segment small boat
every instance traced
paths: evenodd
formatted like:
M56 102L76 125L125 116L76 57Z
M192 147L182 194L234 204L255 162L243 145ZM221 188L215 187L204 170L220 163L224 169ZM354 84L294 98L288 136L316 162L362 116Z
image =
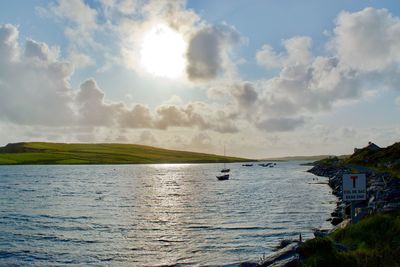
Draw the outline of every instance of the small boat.
M230 169L228 168L226 168L226 164L224 161L224 166L222 170L221 169L221 173L226 173L230 172ZM225 150L225 145L224 148L224 157L226 157Z
M228 180L229 178L229 174L226 174L217 176L215 177L219 180Z
M257 165L264 167L268 167L272 165L272 163L262 163Z
M253 166L253 164L242 164L242 166L249 167Z

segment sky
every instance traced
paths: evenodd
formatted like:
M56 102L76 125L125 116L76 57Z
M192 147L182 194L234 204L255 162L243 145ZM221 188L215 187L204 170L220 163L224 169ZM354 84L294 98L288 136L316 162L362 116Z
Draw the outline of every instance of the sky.
M225 146L227 155L257 158L302 155L351 154L354 147L363 147L370 141L384 147L399 141L400 130L400 3L396 0L341 0L335 1L299 0L190 0L186 1L138 0L4 0L0 2L0 146L12 142L33 141L94 143L134 143L173 149L222 154Z

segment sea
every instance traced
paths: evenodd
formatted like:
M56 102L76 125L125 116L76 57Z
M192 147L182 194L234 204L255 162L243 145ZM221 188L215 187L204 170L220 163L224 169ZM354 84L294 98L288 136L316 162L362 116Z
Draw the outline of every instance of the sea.
M244 167L241 163L227 164L231 171L229 180L217 181L222 164L163 164L141 165L44 165L0 166L0 266L234 266L243 261L258 261L260 257L268 256L283 239L298 239L300 234L304 240L313 237L312 228L331 228L327 220L337 204L327 183L327 178L318 177L306 172L309 166L302 166L300 161L277 162L273 168L260 166L256 163L251 167Z

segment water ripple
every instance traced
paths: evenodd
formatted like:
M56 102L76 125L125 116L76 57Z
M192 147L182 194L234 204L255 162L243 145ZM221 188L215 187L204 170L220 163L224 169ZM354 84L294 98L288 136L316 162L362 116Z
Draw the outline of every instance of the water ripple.
M0 266L82 265L87 266L115 265L120 266L152 266L233 265L245 260L257 260L261 255L270 253L281 239L297 237L300 232L306 238L311 236L311 227L328 226L325 220L335 205L335 198L329 194L330 189L324 184L312 185L313 176L305 172L306 168L296 163L286 162L268 170L257 166L248 169L240 164L230 164L232 180L221 182L214 178L221 166L213 164L86 166L0 166Z

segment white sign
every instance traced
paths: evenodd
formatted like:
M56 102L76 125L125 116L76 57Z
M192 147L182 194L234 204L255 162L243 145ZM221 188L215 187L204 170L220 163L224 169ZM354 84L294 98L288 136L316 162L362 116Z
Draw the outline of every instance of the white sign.
M344 174L343 177L343 199L344 201L348 201L365 200L366 198L366 178L365 174Z

